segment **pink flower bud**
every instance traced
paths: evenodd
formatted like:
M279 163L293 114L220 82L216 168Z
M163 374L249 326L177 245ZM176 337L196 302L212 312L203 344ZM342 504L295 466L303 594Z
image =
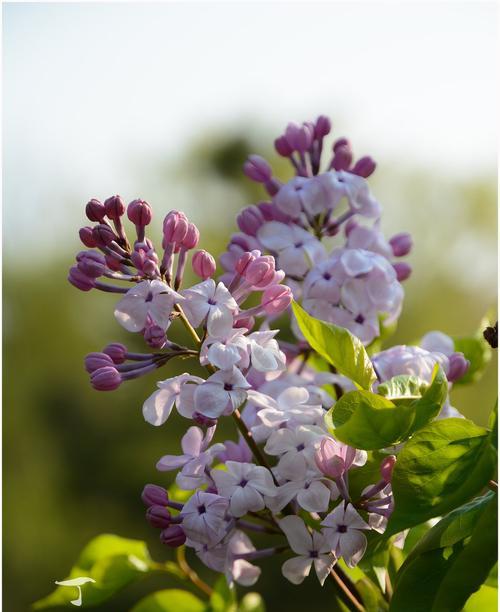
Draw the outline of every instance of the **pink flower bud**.
M152 484L147 484L144 488L141 497L146 506L158 505L163 506L167 506L169 500L167 491L162 487Z
M96 251L83 251L78 253L76 257L78 269L86 275L92 278L97 278L103 275L107 267L105 257L100 253Z
M127 215L130 221L136 225L143 227L150 224L152 217L152 210L149 204L145 201L140 199L136 199L129 203L127 210Z
M124 363L126 359L127 347L120 343L110 343L103 349L103 353L107 354L110 357L114 364L119 364Z
M276 315L282 312L291 304L293 296L291 290L288 286L280 285L273 285L267 288L266 288L262 295L261 304L265 311L269 315Z
M240 275L244 275L245 271L250 263L256 259L256 255L252 252L244 252L238 260L235 265L235 269Z
M119 195L115 195L110 197L106 199L104 203L106 214L110 220L118 220L125 212L125 205L122 199Z
M315 454L315 461L318 468L321 472L332 479L336 479L342 476L346 469L345 463L342 457L337 455L337 447L333 440L325 437L321 440L320 447Z
M459 352L454 352L449 358L449 368L447 374L447 378L449 382L454 382L463 377L467 372L470 366L470 361L464 357L463 353Z
M330 166L336 170L348 170L351 164L352 160L352 152L348 144L344 144L336 147L333 159Z
M237 328L242 328L246 329L250 332L252 330L255 324L255 318L251 316L249 317L244 317L236 319L234 323L234 327Z
M106 254L105 259L107 267L113 271L119 271L121 266L121 262L119 258L111 254Z
M157 325L152 325L145 328L143 334L145 340L150 347L160 349L165 345L166 341L166 337L164 329Z
M257 206L253 205L245 208L237 215L237 223L240 230L246 234L253 236L256 236L258 229L264 224L264 218L261 212Z
M175 548L185 544L186 538L184 531L180 525L171 525L162 531L160 535L160 541L164 544L171 547Z
M390 455L382 460L380 468L380 472L383 480L388 484L391 482L392 474L396 461L396 456Z
M360 226L359 225L353 218L349 219L344 227L344 232L346 237L348 237L351 232L356 228Z
M389 240L394 256L399 257L405 256L410 252L413 245L412 236L408 233L400 233L395 235Z
M271 167L265 159L258 155L250 155L243 166L243 171L246 176L252 180L261 183L266 183L271 179L272 175Z
M287 138L283 135L274 141L275 149L280 156L285 157L289 157L293 153L293 149L288 142Z
M98 245L93 237L93 232L92 227L86 226L79 229L79 236L81 241L85 246L89 248L93 248Z
M197 227L193 223L189 223L187 232L182 242L182 247L185 249L190 250L196 247L199 241L200 233Z
M243 275L246 280L253 286L260 289L263 289L273 282L275 274L275 269L274 258L270 256L260 256L249 262L244 271Z
M85 367L86 371L90 374L98 369L110 366L114 366L114 363L111 357L107 354L103 352L94 352L88 354L85 358Z
M160 505L153 505L148 508L146 515L146 519L153 527L161 529L165 529L170 526L171 520L171 514L168 509L164 506Z
M91 373L90 381L94 389L101 391L109 391L117 389L120 385L122 381L120 374L116 368L111 366L106 366L98 369Z
M94 279L84 274L76 265L72 267L71 266L68 277L68 281L74 286L79 289L83 291L88 291L95 287L95 279Z
M189 223L184 213L173 210L168 213L165 218L163 224L164 247L170 243L181 243L187 234Z
M364 178L368 178L374 172L376 168L376 163L371 157L367 156L358 160L350 172Z
M397 280L401 282L409 278L411 274L412 270L411 266L405 262L398 262L392 265L395 270L397 276Z
M192 267L195 274L204 280L211 278L214 274L216 270L216 264L215 260L211 254L204 250L200 250L195 252L192 258Z
M336 153L339 148L348 146L347 147L351 148L350 143L347 138L338 138L334 143L332 148L334 153Z
M97 199L93 198L87 203L85 211L87 216L90 221L97 222L101 222L104 218L106 214L105 206Z
M330 133L331 129L331 120L326 116L322 115L317 118L315 126L315 136L319 139L323 138Z
M112 229L108 225L104 224L99 224L93 228L93 237L97 245L101 247L103 246L107 246L117 239L117 238Z

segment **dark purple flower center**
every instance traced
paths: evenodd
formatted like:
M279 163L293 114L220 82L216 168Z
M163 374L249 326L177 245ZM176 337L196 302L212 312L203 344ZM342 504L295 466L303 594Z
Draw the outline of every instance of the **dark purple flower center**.
M365 319L364 318L361 314L360 314L356 317L355 322L359 324L363 324Z
M347 526L345 525L338 525L337 530L338 533L346 533L347 531Z
M295 244L294 243L295 248L301 248L303 246L303 242L299 242Z
M208 300L208 304L211 305L216 305L216 301L212 298L211 298L209 299Z
M233 389L233 385L229 383L225 383L224 386L224 390L227 391L232 391Z
M305 445L302 443L300 444L296 447L296 450L299 452L305 449Z
M203 514L206 513L206 509L205 505L200 505L198 508L198 512L199 514Z
M248 480L244 479L242 479L239 484L239 486L243 488L248 484Z
M153 299L153 294L150 290L150 293L149 291L146 297L145 302L151 302Z
M331 274L327 272L326 271L323 275L323 279L327 281L331 279Z
M313 550L309 552L310 558L314 558L312 559L318 558L319 554L318 551L314 550Z

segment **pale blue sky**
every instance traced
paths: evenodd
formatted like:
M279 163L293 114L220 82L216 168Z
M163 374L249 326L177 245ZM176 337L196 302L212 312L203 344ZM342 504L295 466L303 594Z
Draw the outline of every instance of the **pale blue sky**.
M377 158L402 160L409 165L437 167L443 173L457 176L482 174L495 170L496 154L496 8L494 3L323 3L203 3L123 4L3 4L4 51L4 202L7 248L21 245L27 249L36 227L48 232L41 241L48 247L57 231L61 232L81 216L79 207L91 195L119 192L130 198L140 195L147 198L148 179L140 163L168 154L172 157L204 127L225 126L230 129L243 120L278 130L289 120L307 119L327 112L355 144L356 151L374 153Z

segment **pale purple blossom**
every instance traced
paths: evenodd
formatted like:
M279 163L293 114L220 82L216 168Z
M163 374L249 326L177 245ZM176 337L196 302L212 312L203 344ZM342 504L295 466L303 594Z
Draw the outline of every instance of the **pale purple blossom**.
M345 504L342 502L331 512L327 516L320 524L324 527L323 532L331 548L339 559L341 556L349 567L354 567L360 560L363 556L367 546L367 540L362 530L369 530L370 526L365 522L351 504Z
M191 418L194 411L194 404L193 397L194 391L198 385L204 381L199 377L184 373L184 374L158 382L159 391L154 392L144 403L143 408L143 416L148 423L158 426L163 424L168 418L173 408L174 404L181 415L187 418Z
M182 527L187 537L198 542L213 545L220 541L225 536L227 529L226 515L228 510L228 503L227 499L219 495L202 491L196 491L184 506L180 514L182 521Z
M183 304L183 308L191 324L196 328L206 320L207 329L210 336L220 337L224 337L233 326L233 314L238 310L238 306L233 297L224 284L220 282L217 285L213 279L208 279L183 291L182 295L185 299Z
M196 410L203 415L212 418L217 418L221 416L230 414L236 409L245 401L247 394L247 390L251 387L239 369L234 367L230 370L219 370L196 388L194 394L194 403Z

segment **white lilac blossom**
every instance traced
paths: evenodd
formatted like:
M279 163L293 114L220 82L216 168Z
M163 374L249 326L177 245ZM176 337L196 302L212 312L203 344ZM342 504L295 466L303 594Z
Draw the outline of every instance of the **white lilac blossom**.
M203 383L203 379L199 377L184 373L185 374L156 383L160 390L152 394L145 402L143 406L143 415L146 421L157 426L162 425L169 417L174 405L182 416L191 418L194 411L194 392L198 384Z
M239 307L233 297L224 284L220 282L217 285L212 279L208 279L183 291L182 294L185 300L184 309L191 323L194 327L198 327L205 319L209 335L216 337L223 336L232 328L233 320L233 315Z
M249 463L243 463L231 461L227 461L225 465L227 471L213 469L211 475L220 494L230 500L230 510L233 516L240 517L244 515L249 511L259 511L265 508L264 495L273 497L276 493L276 489L271 474L266 468Z
M251 387L239 369L234 367L230 370L220 370L211 376L197 387L194 393L194 402L196 410L203 415L213 418L217 418L223 414L230 414L242 404L246 398L246 391Z
M332 552L332 548L323 534L316 531L309 532L302 519L297 516L288 516L279 521L280 528L284 531L291 549L298 555L286 561L282 566L282 573L292 584L300 584L308 576L313 565L320 584L323 585L337 559Z
M314 468L314 455L317 448L324 433L319 427L303 425L299 425L294 429L281 428L271 434L266 443L265 448L266 453L280 457L276 470L282 478L293 479L298 469L302 474L304 469L308 467Z
M342 557L349 567L354 567L362 557L366 549L367 544L367 540L362 530L370 530L370 526L365 522L351 504L340 503L321 523L324 534L332 551L334 551L338 558Z
M186 535L193 540L210 545L214 545L220 541L225 535L227 530L226 515L228 508L228 500L222 496L202 491L196 491L184 506L180 514L182 521L182 527Z

